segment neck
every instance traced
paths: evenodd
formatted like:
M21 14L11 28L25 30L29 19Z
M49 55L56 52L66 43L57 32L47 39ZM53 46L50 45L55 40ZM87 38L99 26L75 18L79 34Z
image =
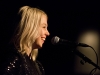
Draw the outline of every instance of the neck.
M30 56L31 52L31 49L25 46L24 48L27 55Z
M29 57L31 53L31 50L26 50L26 53Z

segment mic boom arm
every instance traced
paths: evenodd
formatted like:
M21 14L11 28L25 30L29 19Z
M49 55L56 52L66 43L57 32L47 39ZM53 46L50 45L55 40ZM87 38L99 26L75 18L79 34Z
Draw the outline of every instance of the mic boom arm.
M75 50L71 51L83 59L84 61L90 63L88 64L92 64L92 65L100 70L100 67L87 57L83 54L77 50Z

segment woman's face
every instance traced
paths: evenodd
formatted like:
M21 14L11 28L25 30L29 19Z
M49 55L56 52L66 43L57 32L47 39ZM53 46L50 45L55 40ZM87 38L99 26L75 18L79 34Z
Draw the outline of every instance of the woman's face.
M39 36L36 40L34 44L35 44L35 48L41 48L46 39L46 37L50 35L48 30L47 29L48 26L47 21L47 17L44 15L42 15L39 29Z

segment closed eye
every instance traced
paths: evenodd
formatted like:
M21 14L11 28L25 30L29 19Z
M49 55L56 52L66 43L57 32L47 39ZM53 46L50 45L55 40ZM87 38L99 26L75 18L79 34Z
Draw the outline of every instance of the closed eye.
M43 28L46 28L47 30L48 25L46 24L42 24Z
M44 25L43 28L46 28Z
M43 26L43 28L47 28L47 26Z

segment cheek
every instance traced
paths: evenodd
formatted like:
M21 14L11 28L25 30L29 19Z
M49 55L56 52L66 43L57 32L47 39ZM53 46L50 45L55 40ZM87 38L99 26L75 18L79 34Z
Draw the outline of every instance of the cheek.
M39 30L39 35L40 37L43 36L44 32L44 30L42 29Z
M40 43L41 39L41 37L38 37L35 42L37 45Z
M40 37L39 37L35 40L34 47L35 48L41 48L42 46L42 42Z
M44 42L42 39L42 38L44 35L44 30L42 29L40 29L38 35L37 39L36 39L34 44L35 46L35 48L41 48Z

